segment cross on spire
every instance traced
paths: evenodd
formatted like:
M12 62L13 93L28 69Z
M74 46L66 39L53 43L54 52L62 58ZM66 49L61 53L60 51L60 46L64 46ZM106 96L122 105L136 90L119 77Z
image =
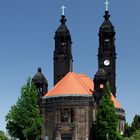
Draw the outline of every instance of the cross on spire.
M109 11L109 2L110 1L106 0L105 4L104 2L106 8L105 11Z
M61 7L62 11L62 16L66 15L65 14L65 9L66 7L64 5Z

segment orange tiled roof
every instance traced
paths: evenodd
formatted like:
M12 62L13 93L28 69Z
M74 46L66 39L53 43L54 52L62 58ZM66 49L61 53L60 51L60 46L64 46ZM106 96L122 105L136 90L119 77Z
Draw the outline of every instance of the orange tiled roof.
M114 104L115 108L121 109L122 108L119 102L114 96L111 92L111 98Z
M83 74L77 74L73 72L69 72L66 76L55 85L45 96L46 97L50 97L67 96L74 96L78 95L83 96L91 96L93 94L94 84L93 80L91 79L87 76ZM120 104L117 99L112 95L114 94L111 94L111 98L113 102L115 107L118 108L122 108Z
M83 75L79 75L73 72L69 72L66 76L55 85L53 89L48 92L45 96L47 97L58 96L76 95L92 95L92 89L94 88L90 89L89 85L91 85L91 81L93 80L90 81L88 77L84 75L83 77ZM87 85L85 81L89 81Z
M80 78L85 84L86 85L87 85L89 89L93 92L94 86L93 80L89 78L89 77L84 74L77 74Z

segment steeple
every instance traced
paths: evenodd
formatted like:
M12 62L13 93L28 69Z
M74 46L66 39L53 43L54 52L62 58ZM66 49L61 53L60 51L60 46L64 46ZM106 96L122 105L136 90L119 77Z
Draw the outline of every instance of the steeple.
M64 9L66 8L63 5L62 7L62 11L61 20L60 18L61 25L60 25L55 33L55 37L54 38L55 42L54 59L54 85L62 79L67 73L72 71L72 61L73 63L71 48L72 43L71 38L70 32L69 31L66 25L66 21Z
M98 67L99 69L102 68L106 71L108 78L109 84L111 88L111 91L114 96L116 96L116 58L115 41L115 32L114 27L109 19L110 17L109 12L108 8L109 10L108 4L109 4L108 0L106 0L105 4L106 6L105 11L104 20L99 30L99 40L98 57Z

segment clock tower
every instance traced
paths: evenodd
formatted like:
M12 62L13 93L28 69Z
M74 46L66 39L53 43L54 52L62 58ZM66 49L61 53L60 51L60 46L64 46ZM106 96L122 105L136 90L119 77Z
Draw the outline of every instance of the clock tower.
M106 5L105 15L104 16L104 20L99 30L99 40L98 57L98 67L99 69L102 68L104 69L108 77L108 79L112 94L115 96L116 96L116 58L115 41L115 32L114 27L110 21L109 19L110 17L108 9L108 5ZM109 3L104 3L107 4Z

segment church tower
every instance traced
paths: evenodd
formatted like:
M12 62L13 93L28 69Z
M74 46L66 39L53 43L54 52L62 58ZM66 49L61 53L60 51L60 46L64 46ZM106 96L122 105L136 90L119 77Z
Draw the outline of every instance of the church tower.
M114 96L116 96L116 58L115 41L115 32L114 27L110 21L109 19L110 17L108 7L109 2L107 0L105 4L106 6L106 8L104 17L104 21L101 26L99 30L99 40L98 57L98 69L103 68L105 70L108 77L108 80L110 85L111 91Z
M73 62L71 50L72 41L71 40L71 36L69 31L65 23L66 23L66 19L64 13L64 8L66 7L62 6L62 14L60 22L61 22L61 25L60 25L55 33L55 38L54 36L55 42L54 59L54 85L58 83L67 73L72 71L72 62Z

